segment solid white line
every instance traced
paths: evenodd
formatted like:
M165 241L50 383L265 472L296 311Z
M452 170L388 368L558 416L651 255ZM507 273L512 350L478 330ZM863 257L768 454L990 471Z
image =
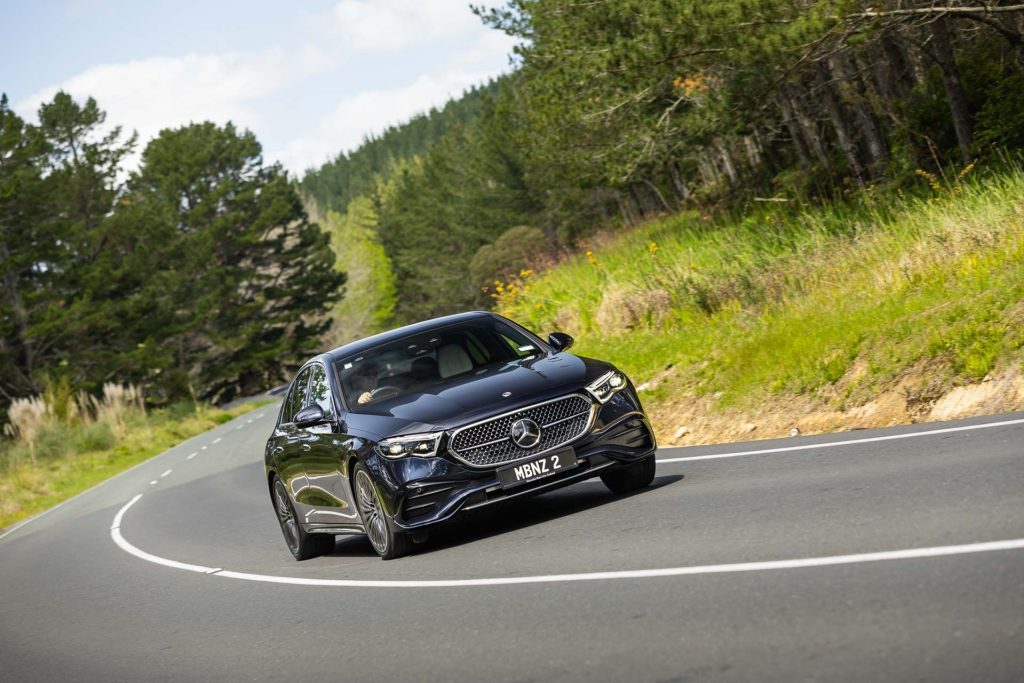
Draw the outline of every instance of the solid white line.
M990 423L935 429L917 432L906 433L822 443L735 452L673 458L658 459L657 464L748 456L793 451L809 450L902 439L921 437L979 429L983 429L1024 424L1024 418Z
M378 580L316 579L246 573L188 564L150 554L131 544L120 534L120 526L125 512L141 498L141 493L124 505L115 517L111 529L111 535L116 544L127 552L141 559L161 565L189 571L242 580L284 584L331 587L421 588L444 587L468 587L607 580L656 578L676 576L795 569L862 563L939 557L997 551L1024 549L1024 539L1010 540L809 558L651 569L529 576L469 579L413 580Z
M168 567L206 574L217 572L219 569L184 563L152 555L141 550L126 541L120 531L120 526L125 512L141 498L143 494L138 494L122 508L115 517L111 529L111 536L115 543L126 552L141 559Z
M190 454L189 454L186 459L189 460L193 459L198 453L199 452L194 452Z
M163 478L169 475L173 472L173 469L168 469L160 475L160 478Z
M110 529L118 529L120 526L124 515L130 507L134 505L140 498L141 500L143 494L138 494L130 500L126 505L121 508L115 516Z

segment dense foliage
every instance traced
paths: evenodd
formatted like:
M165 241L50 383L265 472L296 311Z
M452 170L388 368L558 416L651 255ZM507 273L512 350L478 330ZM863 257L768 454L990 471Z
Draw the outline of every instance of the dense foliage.
M514 226L530 225L545 231L556 253L599 226L633 225L649 217L696 206L703 214L745 208L753 201L789 203L825 200L855 193L895 190L933 174L953 177L979 160L993 160L1006 148L1021 148L1024 134L1024 5L1012 2L893 0L744 0L713 3L691 0L512 0L499 9L477 10L486 23L522 39L515 53L519 68L484 95L474 117L444 132L439 138L359 190L376 204L379 238L396 272L398 322L465 308L479 301L484 264L495 261L486 249L470 276L474 256ZM333 182L327 168L307 174L304 184L341 211L352 196L353 184ZM352 156L381 156L387 146L373 139Z
M136 143L116 127L103 134L104 114L92 98L81 104L62 92L40 109L38 126L23 121L0 99L0 403L42 392L45 386L60 382L92 390L111 380L143 384L154 403L190 396L219 401L260 390L284 379L286 368L316 348L327 324L324 313L337 298L344 276L335 270L326 234L309 221L294 187L279 166L263 164L260 146L251 133L205 123L163 131L143 150L140 169L127 176L124 163Z

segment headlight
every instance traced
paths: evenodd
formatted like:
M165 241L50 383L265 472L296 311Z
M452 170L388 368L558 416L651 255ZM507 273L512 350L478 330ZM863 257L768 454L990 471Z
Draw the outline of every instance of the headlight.
M587 391L602 404L606 403L614 394L624 388L627 384L625 376L617 371L611 371L602 376L592 383L587 386Z
M380 455L390 459L396 459L409 456L431 457L437 454L441 433L432 433L393 437L380 441L377 446L377 450Z

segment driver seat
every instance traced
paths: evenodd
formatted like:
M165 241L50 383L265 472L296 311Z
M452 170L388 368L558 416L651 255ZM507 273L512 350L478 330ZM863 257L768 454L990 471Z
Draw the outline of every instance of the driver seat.
M464 349L456 344L449 344L439 348L437 354L438 373L442 379L444 379L470 371L473 367L471 359Z

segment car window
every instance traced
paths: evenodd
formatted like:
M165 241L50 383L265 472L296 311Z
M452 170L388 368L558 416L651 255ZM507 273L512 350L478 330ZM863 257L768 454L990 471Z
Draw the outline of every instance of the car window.
M508 363L522 362L543 352L540 343L521 330L500 320L484 318L454 324L408 336L335 362L335 371L346 402L346 409L357 413L371 410L370 406L400 400L409 395L440 391L447 383L462 381L468 376L475 375L490 368L494 371Z
M307 405L308 389L310 370L311 369L307 367L298 375L290 390L288 405L286 411L284 422L293 422L295 416L301 409Z
M310 395L309 400L310 404L315 403L320 406L326 417L332 417L334 413L330 387L327 380L325 368L322 365L316 364L312 366L312 373L309 387Z
M537 349L533 343L523 344L520 341L514 341L507 336L508 335L501 334L501 339L508 347L515 354L520 358L528 357L537 354Z

